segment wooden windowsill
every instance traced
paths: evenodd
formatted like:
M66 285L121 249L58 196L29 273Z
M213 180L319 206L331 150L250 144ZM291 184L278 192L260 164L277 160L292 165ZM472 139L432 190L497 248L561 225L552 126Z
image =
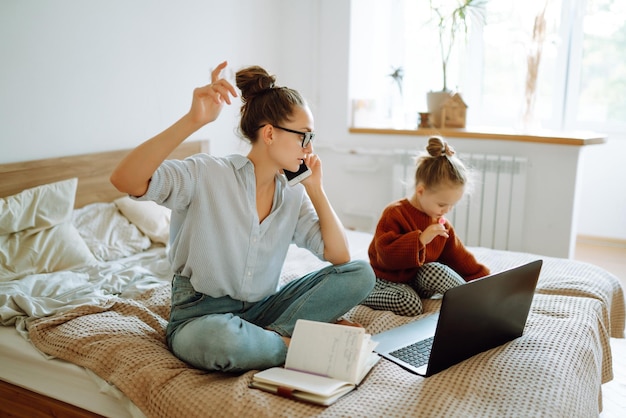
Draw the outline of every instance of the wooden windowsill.
M534 132L526 132L516 131L512 129L508 130L504 128L479 128L475 127L460 129L447 128L441 129L404 129L382 128L360 128L350 127L349 132L355 134L395 135L422 136L440 135L444 137L457 138L465 138L527 142L581 146L606 143L607 139L607 135L590 132L562 132L543 130L538 130Z

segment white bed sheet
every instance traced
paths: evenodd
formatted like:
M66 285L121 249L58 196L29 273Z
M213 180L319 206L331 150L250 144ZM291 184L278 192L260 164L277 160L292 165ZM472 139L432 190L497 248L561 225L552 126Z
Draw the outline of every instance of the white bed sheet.
M171 280L172 274L165 255L166 251L165 247L157 246L146 251L111 262L102 262L93 266L87 266L74 270L30 275L18 280L0 283L0 325L13 326L27 339L28 335L28 325L31 321L65 312L82 305L104 303L112 296L117 295L130 298L150 288Z

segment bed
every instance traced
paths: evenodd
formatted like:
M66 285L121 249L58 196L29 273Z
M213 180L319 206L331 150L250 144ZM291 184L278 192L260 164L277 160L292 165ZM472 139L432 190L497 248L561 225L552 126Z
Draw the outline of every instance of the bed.
M182 417L207 416L303 417L318 416L383 417L400 416L597 416L601 408L601 386L613 378L609 338L624 338L624 293L616 277L594 265L563 259L477 247L471 251L495 272L542 257L544 264L523 337L480 354L427 379L409 373L382 358L359 388L329 407L320 407L248 388L255 370L240 374L209 373L189 367L168 352L164 335L168 316L171 273L166 257L169 213L159 206L133 201L117 192L107 181L111 171L126 150L0 165L0 285L0 415L24 417L51 416L78 417ZM345 316L374 334L415 319L358 305ZM282 272L282 284L324 265L317 258L292 245ZM353 258L366 259L371 234L347 230ZM184 142L170 158L180 158L209 149L207 141ZM424 304L426 316L439 309L441 299L428 299ZM19 258L25 247L37 255Z

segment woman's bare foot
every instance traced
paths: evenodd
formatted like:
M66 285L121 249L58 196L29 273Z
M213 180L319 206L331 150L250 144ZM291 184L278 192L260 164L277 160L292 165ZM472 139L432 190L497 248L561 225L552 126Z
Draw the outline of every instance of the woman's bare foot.
M286 346L289 347L291 338L289 337L281 336L281 337L283 340Z
M287 347L289 347L291 338L290 337L286 337L281 335L277 332L274 330L268 329L270 328L265 328L266 330L271 331L275 333L280 336L283 340L283 341Z

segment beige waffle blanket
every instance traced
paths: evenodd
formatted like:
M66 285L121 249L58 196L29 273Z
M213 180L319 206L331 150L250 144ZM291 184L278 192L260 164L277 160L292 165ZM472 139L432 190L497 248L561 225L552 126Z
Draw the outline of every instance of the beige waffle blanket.
M427 379L413 375L382 358L360 387L329 407L315 406L248 388L254 371L239 375L205 372L191 368L172 355L166 347L164 334L169 312L169 284L142 293L134 299L112 298L98 305L85 305L56 316L35 321L29 327L31 341L44 352L88 368L121 390L149 417L309 417L313 416L344 417L400 417L413 416L436 417L506 416L525 417L553 417L598 416L601 384L612 379L609 337L624 337L624 296L616 277L595 266L564 259L544 258L544 264L525 334L516 340L478 355ZM377 333L414 319L358 306L345 317L362 323L370 333ZM539 258L534 255L475 248L476 257L495 272ZM287 263L284 270L285 281L321 265L298 254ZM439 300L427 300L424 308L429 312L439 309Z

